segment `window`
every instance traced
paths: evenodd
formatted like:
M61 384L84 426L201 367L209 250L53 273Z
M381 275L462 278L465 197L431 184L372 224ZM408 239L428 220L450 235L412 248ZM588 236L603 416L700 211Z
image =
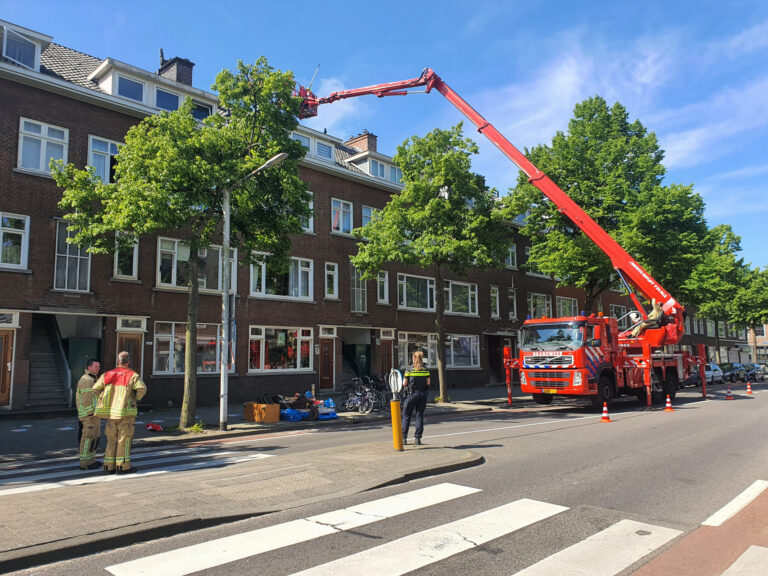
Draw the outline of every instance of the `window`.
M28 261L29 229L29 217L24 215L18 215L5 212L0 212L0 267L5 268L26 269Z
M446 355L446 364L448 368L480 367L479 352L479 337L476 335L459 335L451 334L446 337L445 349Z
M316 155L321 158L328 160L333 160L333 147L325 143L317 141L316 144Z
M477 315L477 285L473 284L450 281L446 281L444 290L445 292L445 311L450 313L459 314L466 314Z
M578 315L578 304L577 300L578 299L558 296L556 297L557 315L559 317L572 317Z
M0 310L0 327L5 328L20 328L19 319L19 313L14 311Z
M509 248L507 255L505 259L505 267L511 269L517 269L517 259L516 244L513 243Z
M685 318L685 322L684 326L685 332L690 334L691 332L691 315L687 315Z
M533 319L545 317L552 317L552 306L551 295L538 293L529 292L527 300L528 308L528 315Z
M307 300L311 300L313 296L312 277L313 261L308 259L290 258L287 271L274 271L274 265L270 265L267 261L251 265L251 295Z
M618 318L618 327L621 331L629 327L627 311L625 306L611 304L609 308L609 315Z
M4 37L3 56L15 63L34 70L38 70L39 64L39 45L29 40L20 34L6 27Z
M530 246L526 246L525 249L526 264L527 266L528 274L543 276L548 276L540 271L535 261L531 260L531 256L530 254L531 250Z
M715 321L713 320L707 319L706 322L706 335L709 337L714 337L715 335Z
M394 166L389 166L389 178L391 182L398 183L402 183L402 171L398 168Z
M192 110L192 116L197 120L201 121L211 115L212 111L210 106L194 102Z
M140 82L133 80L123 76L118 76L118 88L117 93L121 96L140 102L144 102L144 84Z
M496 286L490 286L490 313L492 318L500 318L499 292L499 288Z
M54 289L61 290L87 292L89 288L90 266L90 255L85 249L73 244L68 244L67 239L75 235L67 230L68 222L59 221L57 225L56 252L54 283Z
M19 168L44 173L50 173L49 165L51 160L67 160L68 142L68 130L66 129L27 119L21 117L20 124L19 161Z
M718 333L718 337L721 338L725 338L726 336L726 330L725 323L723 322L718 322L717 325Z
M369 163L370 167L370 174L375 177L386 178L385 173L386 165L374 159L370 159Z
M764 337L765 335L765 326L763 325L756 325L754 331L755 329L755 336L758 337Z
M515 320L518 318L517 311L516 288L508 288L508 304L509 314L508 316L510 320Z
M186 287L189 280L189 271L190 251L189 246L180 240L160 237L158 241L158 259L157 282L160 287ZM206 291L221 291L222 281L222 269L221 246L211 246L206 249L199 250L196 255L198 267L198 289ZM231 284L232 292L236 292L236 250L231 252L230 264L232 268L231 277Z
M99 138L93 136L89 136L89 165L93 167L96 174L100 177L102 181L108 183L114 181L115 156L119 153L119 143L112 141Z
M418 333L398 332L398 363L401 368L410 366L413 353L420 350L424 355L423 359L425 366L430 367L436 366L437 360L437 334Z
M156 107L164 110L171 111L178 110L180 101L179 95L159 88L156 88Z
M137 279L138 259L138 239L135 239L133 244L128 246L118 247L115 252L114 259L114 275L116 278Z
M388 271L379 271L377 278L377 302L380 304L389 304L389 298L388 287L389 289Z
M334 299L338 299L339 295L338 290L338 263L325 262L325 298Z
M367 282L361 279L362 273L355 267L350 264L350 289L351 311L354 312L363 313L367 312Z
M184 374L186 347L186 324L178 322L155 322L154 335L154 373ZM221 345L219 324L197 324L196 357L196 367L198 373L220 373L220 349ZM230 356L234 354L235 346L230 347ZM230 373L234 366L234 361L230 368Z
M314 231L313 205L314 200L312 199L308 202L310 212L309 216L302 219L302 226L303 230L307 233L313 233ZM311 193L314 199L314 194L310 192Z
M256 326L249 326L249 372L270 370L293 371L312 371L312 352L313 332L311 328L307 328Z
M402 274L398 274L398 308L435 311L435 282L433 278L420 277Z
M353 228L352 211L353 206L352 203L336 199L332 199L332 232L335 232L345 234L351 234Z
M311 142L309 137L299 134L295 133L291 133L291 138L301 143L303 147L307 149L308 151L310 148L310 144Z
M117 328L119 331L146 332L146 319L141 317L119 317L117 321Z
M362 205L362 217L361 226L363 227L367 225L372 219L376 211L376 209L369 206Z

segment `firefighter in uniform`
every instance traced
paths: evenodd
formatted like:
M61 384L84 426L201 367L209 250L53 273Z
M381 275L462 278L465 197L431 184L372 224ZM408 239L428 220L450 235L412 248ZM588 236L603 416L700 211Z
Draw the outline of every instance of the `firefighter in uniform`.
M403 405L403 414L402 425L403 443L407 445L407 437L411 418L415 409L415 430L414 434L415 444L420 445L424 427L423 419L427 401L427 390L430 385L430 374L423 363L423 352L415 351L412 357L413 364L411 370L406 372L404 376L404 387L408 389L408 394Z
M81 427L81 435L79 445L79 463L81 469L88 470L99 468L102 463L95 461L96 450L100 435L100 418L94 414L96 406L96 398L92 391L93 386L97 379L100 369L100 362L95 359L88 359L86 365L85 373L78 381L76 391L76 402L78 413L78 417Z
M124 351L118 354L118 364L116 368L104 373L98 380L91 390L98 396L95 414L107 420L105 431L107 438L107 444L104 457L104 469L106 473L132 473L138 470L131 466L130 452L137 412L137 402L142 399L148 390L138 374L129 368L131 355Z

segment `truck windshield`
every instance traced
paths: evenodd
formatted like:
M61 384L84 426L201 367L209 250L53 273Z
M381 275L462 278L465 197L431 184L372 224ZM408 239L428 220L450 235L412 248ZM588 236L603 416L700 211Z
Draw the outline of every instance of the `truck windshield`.
M521 337L521 349L526 350L572 350L582 346L584 339L583 323L569 322L571 323L549 324L523 326Z

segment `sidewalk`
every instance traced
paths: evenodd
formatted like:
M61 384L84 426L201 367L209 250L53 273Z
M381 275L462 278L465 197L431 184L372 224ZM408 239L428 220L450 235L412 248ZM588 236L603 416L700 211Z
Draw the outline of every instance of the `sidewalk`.
M295 507L325 499L357 493L377 487L482 464L483 457L471 451L429 446L407 446L404 452L395 452L390 442L363 444L269 457L280 441L278 437L247 449L250 455L257 451L260 459L219 468L153 474L151 470L128 476L94 474L94 483L58 486L49 490L9 493L0 491L0 573L15 570L120 546ZM72 466L76 466L74 443L77 429L59 430L73 424L73 417L34 420L0 419L0 432L15 445L15 450L3 443L4 466L37 458L72 456ZM174 435L149 432L137 424L136 447L290 430L350 425L354 423L386 423L390 418L388 411L364 415L341 412L339 420L258 424L243 421L242 406L229 406L228 431L210 430L203 434ZM506 406L506 387L487 387L480 389L451 391L452 404L428 405L429 419L464 412L483 412ZM162 420L165 425L178 423L178 409L140 414L138 421L146 422ZM218 424L219 410L213 407L199 409L196 416L208 424ZM45 447L33 446L34 442L46 439ZM15 439L23 437L26 448L22 449ZM236 444L234 450L246 450Z

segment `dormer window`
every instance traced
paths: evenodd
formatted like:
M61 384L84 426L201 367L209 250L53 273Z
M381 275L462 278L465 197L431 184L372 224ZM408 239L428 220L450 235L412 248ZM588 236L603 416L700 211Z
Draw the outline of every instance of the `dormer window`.
M316 153L318 157L326 159L331 161L333 154L333 148L329 145L325 143L317 141L316 146Z
M180 104L180 100L179 95L159 88L156 88L156 107L168 111L174 111L178 109Z
M3 56L15 63L33 70L38 70L39 64L39 54L40 48L38 44L31 41L22 35L8 28L5 28L3 47Z
M118 76L118 95L140 102L144 102L144 84L140 82L133 80L123 76Z
M306 136L300 134L294 133L292 133L291 136L292 139L297 141L301 143L303 147L307 149L308 151L310 148L310 138Z
M212 111L210 106L194 102L193 105L192 114L194 118L200 121L210 116Z
M398 168L394 166L389 166L389 178L391 182L397 183L401 183L402 179L402 171Z
M386 177L385 173L386 165L374 159L370 159L370 174L375 177L385 178Z

